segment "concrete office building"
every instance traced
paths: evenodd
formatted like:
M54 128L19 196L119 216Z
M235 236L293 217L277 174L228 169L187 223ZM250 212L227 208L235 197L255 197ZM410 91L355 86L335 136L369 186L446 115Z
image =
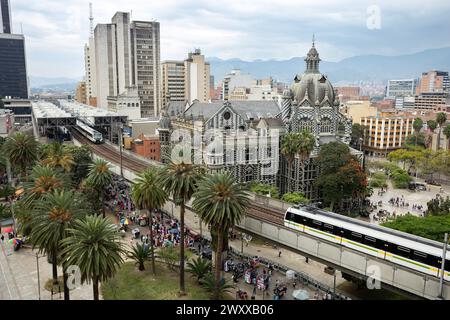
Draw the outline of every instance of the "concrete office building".
M113 17L110 24L98 24L95 28L93 37L85 48L87 91L88 96L98 107L108 109L108 97L121 96L128 96L127 90L132 87L136 87L140 99L141 117L155 116L159 114L161 101L160 86L160 49L159 22L131 21L129 12L117 12Z
M414 96L417 82L415 79L402 79L400 80L389 80L386 92L386 97L389 98L393 99L401 97L412 96Z
M80 81L77 86L76 92L75 95L75 100L80 103L85 104L87 104L87 99L86 86L86 82L84 81Z
M183 102L186 100L185 87L185 65L184 61L176 61L173 60L169 61L162 61L162 100L163 106L165 109L170 101L175 102L173 101Z
M414 134L413 124L415 117L411 116L410 117L402 116L384 116L374 116L362 117L360 123L368 128L369 132L369 138L364 143L363 147L366 152L373 156L385 156L390 152L400 148L404 146L407 137Z

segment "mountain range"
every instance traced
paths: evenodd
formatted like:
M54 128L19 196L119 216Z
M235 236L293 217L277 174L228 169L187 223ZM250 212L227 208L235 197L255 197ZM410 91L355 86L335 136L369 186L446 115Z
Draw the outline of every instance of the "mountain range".
M320 71L328 76L331 82L336 84L357 83L361 81L368 82L386 83L389 79L419 78L422 72L428 71L433 69L445 71L450 71L450 46L445 48L431 49L416 53L396 56L370 55L366 55L356 56L344 59L338 62L321 61L320 66ZM211 74L214 75L216 84L228 73L233 69L239 69L244 73L249 73L256 79L262 79L270 76L274 79L283 82L291 83L296 75L304 72L305 66L304 57L296 57L286 60L265 60L245 61L238 59L233 59L225 60L218 58L212 57L207 59L211 65Z
M450 47L431 49L416 53L396 56L370 55L364 55L347 58L337 62L321 61L320 71L329 77L333 84L356 84L360 82L386 83L390 79L419 78L422 73L433 69L445 71L450 71ZM296 57L286 60L264 60L246 61L239 59L222 59L210 56L207 60L211 65L211 73L214 77L216 84L233 69L239 69L244 73L250 73L254 79L263 79L270 76L274 79L282 82L291 83L296 75L304 72L305 66L304 57ZM41 88L63 87L75 90L77 83L83 78L63 78L36 77L30 76L31 88Z

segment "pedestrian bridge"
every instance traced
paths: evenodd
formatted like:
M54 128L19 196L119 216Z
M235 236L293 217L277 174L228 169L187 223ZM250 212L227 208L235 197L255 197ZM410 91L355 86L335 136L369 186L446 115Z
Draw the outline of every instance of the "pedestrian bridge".
M382 285L408 293L426 299L441 299L450 300L450 282L444 282L443 289L443 298L439 297L440 287L439 279L435 277L421 273L385 260L376 258L330 242L317 238L313 236L292 230L278 224L267 222L252 216L246 216L238 227L247 232L255 234L294 250L317 261L341 271L363 279L371 278L380 281ZM123 167L123 177L129 181L133 181L136 177L136 173ZM120 166L116 163L111 163L113 173L120 174ZM98 155L93 155L97 158L101 158L104 156ZM255 196L255 202L259 198Z

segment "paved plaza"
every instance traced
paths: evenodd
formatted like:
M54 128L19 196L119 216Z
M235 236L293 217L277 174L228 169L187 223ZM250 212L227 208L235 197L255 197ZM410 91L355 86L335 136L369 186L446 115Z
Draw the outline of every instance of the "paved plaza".
M382 207L378 206L377 210L370 215L371 219L371 222L377 222L372 218L379 209L387 210L391 214L395 213L396 216L404 215L408 213L418 216L422 216L427 209L427 203L438 194L444 197L450 196L450 186L443 185L442 187L424 184L427 186L427 191L412 191L408 189L394 189L391 181L388 181L388 187L387 192L383 193L383 195L378 195L380 188L374 188L374 192L370 200L373 203L382 202ZM396 206L388 202L392 198L397 198L405 200L403 201L410 206ZM421 211L413 208L413 205L421 205L424 209ZM420 179L414 179L418 182L424 183L424 180ZM441 187L444 192L440 192Z

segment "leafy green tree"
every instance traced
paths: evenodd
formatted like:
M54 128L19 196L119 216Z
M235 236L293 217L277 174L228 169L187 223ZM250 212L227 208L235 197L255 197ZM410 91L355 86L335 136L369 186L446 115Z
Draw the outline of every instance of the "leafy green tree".
M431 132L435 132L434 131L437 127L438 124L437 123L435 120L428 120L427 123L427 125Z
M127 256L134 261L135 261L136 265L138 265L139 271L144 271L145 269L145 262L151 259L151 254L150 250L146 247L145 246L138 243L136 245L132 247L132 250L128 252Z
M83 203L73 191L56 191L58 190L46 194L42 200L37 204L32 219L33 227L31 233L31 239L34 247L38 247L39 251L47 254L52 257L53 275L53 280L56 285L58 283L57 276L57 258L62 248L61 241L66 238L68 234L67 230L71 227L76 219L82 218L85 214ZM67 273L64 269L64 296L67 301L69 298L69 291L67 287Z
M105 191L106 187L112 183L112 174L110 170L111 167L108 162L102 159L96 159L93 164L90 165L90 170L86 179L86 183L94 189L95 189L97 193L100 197L100 200L102 208L102 213L104 218L106 217L105 206Z
M89 172L89 168L92 163L92 151L88 145L83 145L78 147L71 145L65 145L65 147L70 154L72 154L74 163L75 163L72 170L72 176L73 180L76 185L80 184L82 180L86 178Z
M153 167L151 167L137 176L137 178L134 182L132 189L132 198L136 206L142 209L145 208L149 213L150 244L151 249L152 265L153 273L156 274L153 239L153 210L162 208L168 199L168 195L162 187L161 180L161 171Z
M184 246L185 238L185 205L192 197L197 188L197 184L203 172L201 167L191 164L182 162L180 163L172 163L166 165L166 166L161 174L162 180L161 182L164 189L168 194L172 196L176 204L180 206L180 244L180 294L185 295L185 270L184 272L185 262Z
M413 127L416 135L416 141L415 145L418 145L418 136L423 126L423 120L420 118L416 118L413 123Z
M427 203L427 215L449 215L450 213L450 197L448 197L444 198L439 195L437 197L431 200Z
M266 196L270 195L271 198L279 199L279 191L277 187L268 184L258 183L253 183L250 188L251 191L259 195Z
M93 292L94 300L99 300L99 283L104 282L113 277L116 273L123 261L122 255L127 254L120 241L120 236L115 225L110 223L108 220L99 216L86 216L83 220L77 219L73 227L69 229L69 236L62 241L63 248L63 254L66 258L65 263L68 265L77 265L80 269L82 282L93 283Z
M309 199L307 199L303 193L297 192L293 192L291 193L287 193L283 195L282 200L289 203L296 204L307 204L309 203Z
M223 278L219 280L211 273L209 273L202 278L201 282L204 288L211 294L211 298L215 300L220 300L224 299L227 295L231 293L235 286L228 281L227 281Z
M250 196L247 190L242 186L237 184L234 179L230 174L216 174L207 176L199 182L198 189L194 196L193 207L198 214L202 221L211 226L211 229L217 233L217 240L215 260L215 273L217 288L216 287L215 299L219 299L219 284L221 279L222 261L223 243L224 233L227 233L229 229L233 227L240 222L250 204Z
M405 140L405 147L415 146L420 147L426 148L428 143L424 133L422 132L417 133L419 134L412 135L408 135Z
M332 142L321 147L316 163L320 169L319 175L314 184L320 188L326 205L329 205L332 212L335 208L335 204L339 204L339 210L342 210L344 199L352 199L352 203L357 203L361 206L361 199L367 195L368 189L367 176L363 171L359 163L351 154L348 146L340 142Z
M411 215L407 215L396 218L396 220L384 223L383 226L393 229L412 234L417 236L426 238L441 242L445 241L444 240L444 234L449 232L450 228L450 215L438 216L433 216L419 217Z
M409 184L412 180L412 179L405 170L400 169L395 171L394 171L392 175L394 187L400 189L404 189L408 188Z
M38 143L33 136L19 132L16 132L11 136L7 138L3 146L3 150L7 156L11 164L21 172L24 177L28 176L26 172L28 167L32 165L37 159Z
M193 260L187 263L188 268L188 272L192 274L193 277L196 277L198 282L200 283L201 279L205 277L204 276L210 272L212 268L211 263L209 260L198 257L197 259L193 259Z
M1 220L5 220L11 218L12 218L12 213L10 207L8 205L0 203L0 222Z

